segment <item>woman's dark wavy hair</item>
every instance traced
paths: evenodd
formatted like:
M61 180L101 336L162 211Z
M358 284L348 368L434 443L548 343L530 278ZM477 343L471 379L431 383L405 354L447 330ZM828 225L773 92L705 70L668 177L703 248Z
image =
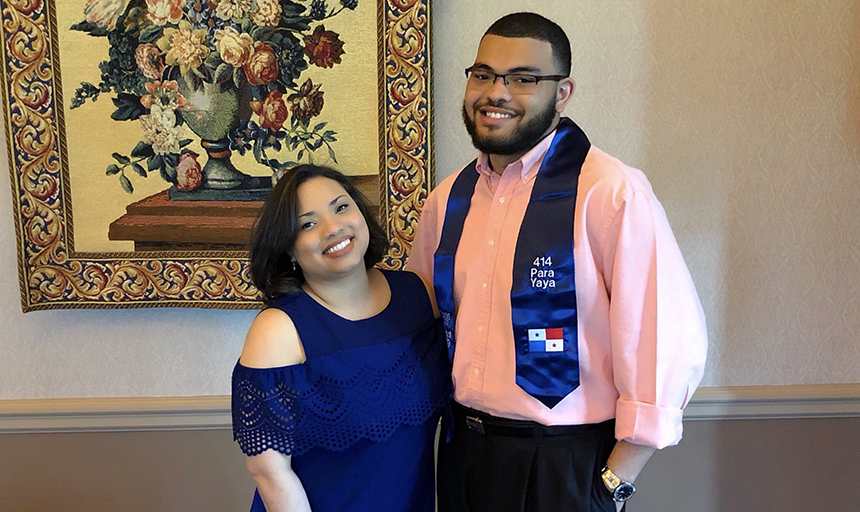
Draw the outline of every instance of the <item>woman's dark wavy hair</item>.
M369 245L364 257L365 267L369 268L381 261L389 247L387 236L373 214L368 208L366 199L346 176L332 168L313 165L299 165L291 170L279 181L266 201L255 223L250 243L250 272L254 284L263 294L263 301L268 305L282 294L297 291L305 281L301 268L297 265L294 271L290 254L299 232L298 189L304 183L316 177L328 178L338 183L356 203L367 224L370 236Z

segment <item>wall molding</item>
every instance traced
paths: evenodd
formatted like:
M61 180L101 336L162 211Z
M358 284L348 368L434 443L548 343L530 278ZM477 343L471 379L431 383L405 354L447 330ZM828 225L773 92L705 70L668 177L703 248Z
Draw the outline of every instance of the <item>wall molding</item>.
M855 417L860 417L860 383L856 384L838 384L771 386L729 387L704 387L697 390L685 411L684 418L690 420L721 420Z
M98 432L221 429L231 428L230 397L226 395L213 396L40 399L0 400L0 433ZM720 420L860 417L860 384L729 387L705 387L698 389L685 410L685 420Z
M231 427L230 397L226 395L208 396L162 397L94 398L45 399L0 400L0 433L96 432L129 431L225 429Z

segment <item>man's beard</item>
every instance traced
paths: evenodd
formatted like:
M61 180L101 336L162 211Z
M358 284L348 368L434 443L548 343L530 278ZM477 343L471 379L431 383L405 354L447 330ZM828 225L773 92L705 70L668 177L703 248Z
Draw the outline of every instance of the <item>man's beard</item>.
M544 109L538 112L532 119L521 124L507 137L483 136L477 132L475 120L468 118L465 104L462 109L462 118L474 146L478 150L488 154L503 155L512 155L526 152L539 142L542 137L548 132L554 120L556 113L554 101L549 101Z

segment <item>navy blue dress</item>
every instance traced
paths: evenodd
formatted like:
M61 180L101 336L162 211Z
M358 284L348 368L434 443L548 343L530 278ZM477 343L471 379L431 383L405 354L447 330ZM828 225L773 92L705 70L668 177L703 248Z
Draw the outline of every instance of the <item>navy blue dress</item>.
M307 357L303 364L257 370L237 364L233 372L232 406L234 438L249 457L271 448L291 457L292 467L304 486L313 512L433 512L435 505L433 455L435 428L451 394L450 371L441 324L434 316L423 281L413 273L383 271L391 290L391 301L382 312L366 320L348 321L325 308L303 292L283 295L270 306L287 312L297 329ZM257 492L250 512L266 511Z

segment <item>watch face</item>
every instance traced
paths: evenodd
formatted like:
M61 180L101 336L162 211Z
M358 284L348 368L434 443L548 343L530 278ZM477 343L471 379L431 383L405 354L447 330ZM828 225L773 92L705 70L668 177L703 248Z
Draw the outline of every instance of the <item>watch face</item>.
M617 502L623 502L628 500L632 497L635 492L635 488L634 485L628 482L623 482L615 488L613 495L613 500Z

